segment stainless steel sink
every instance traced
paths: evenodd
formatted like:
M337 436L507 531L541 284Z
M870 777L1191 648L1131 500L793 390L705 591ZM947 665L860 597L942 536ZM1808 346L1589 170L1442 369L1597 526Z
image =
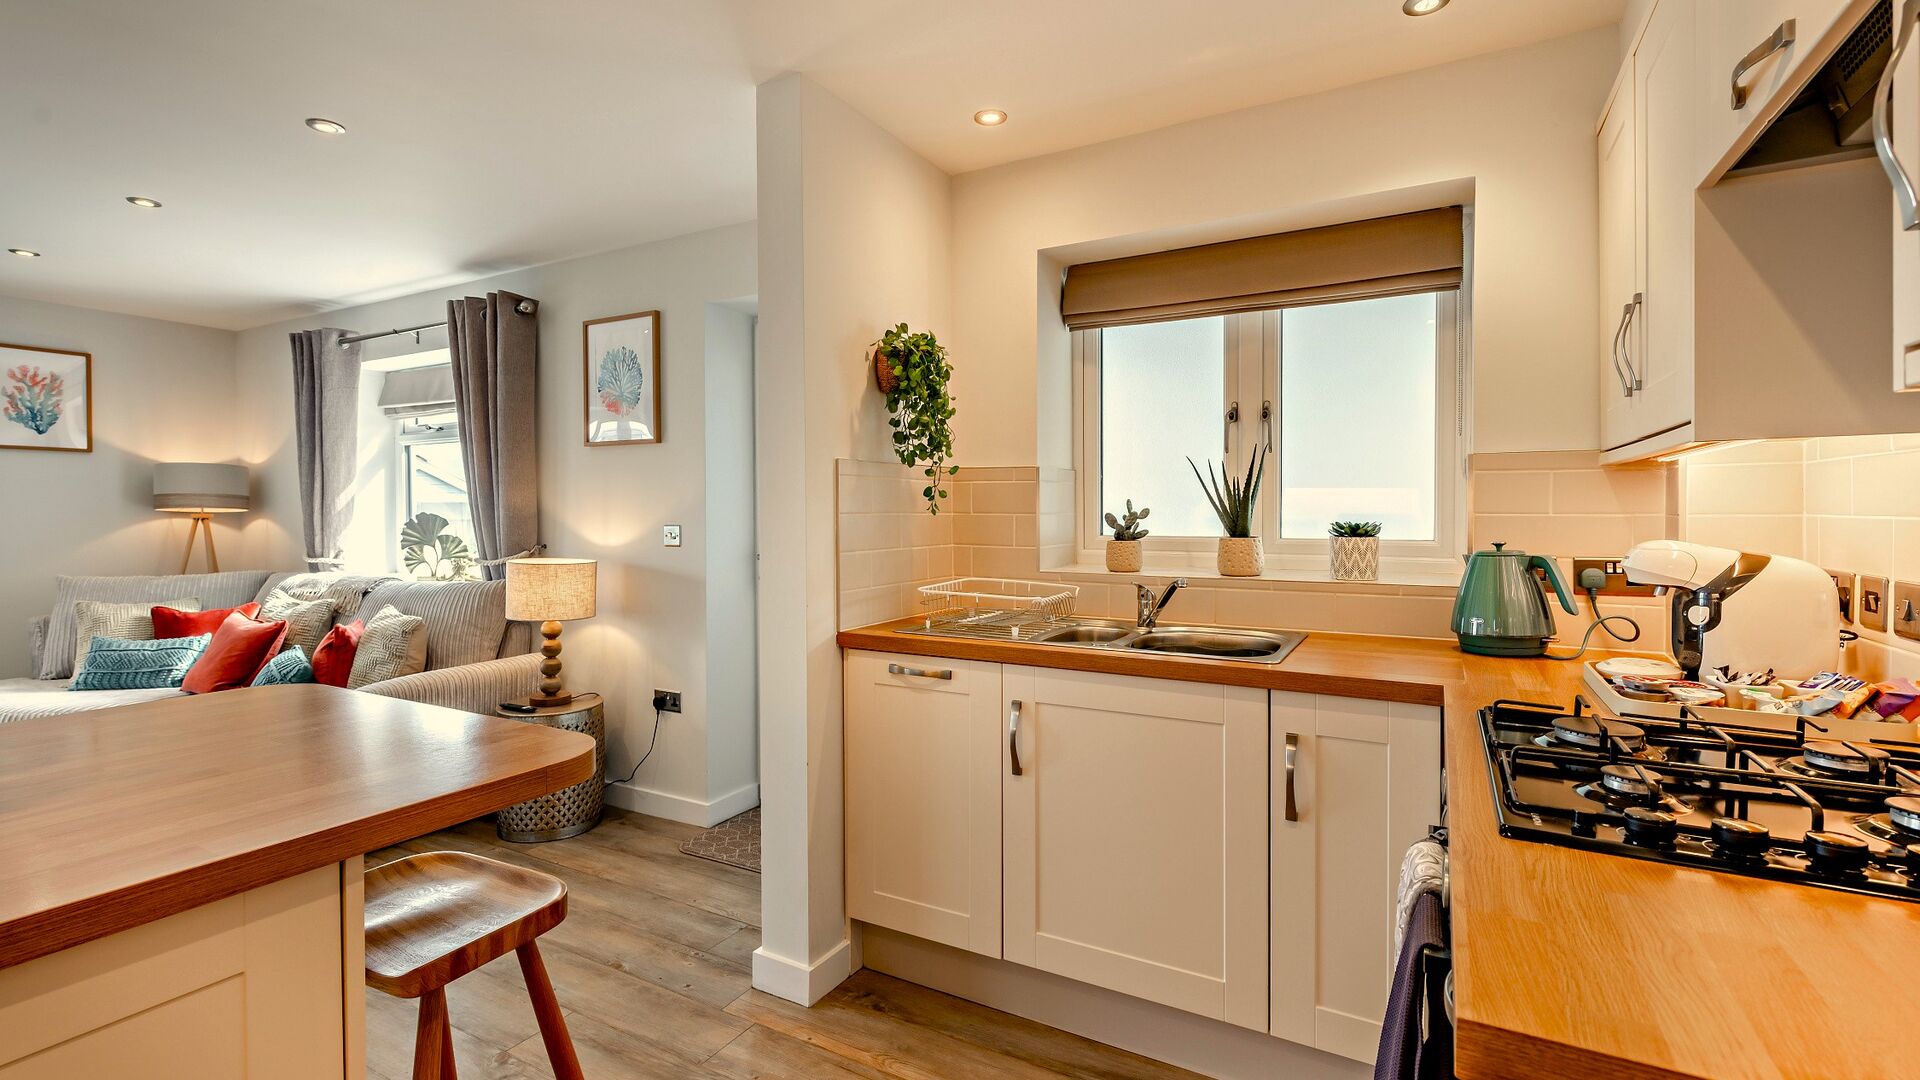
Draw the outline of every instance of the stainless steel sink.
M1097 623L1086 623L1047 633L1034 640L1046 644L1108 645L1133 636L1138 632L1134 628L1120 625Z
M1131 650L1210 658L1272 663L1278 663L1304 639L1304 634L1289 631L1275 632L1189 627L1167 627L1141 633L1122 642L1120 646Z

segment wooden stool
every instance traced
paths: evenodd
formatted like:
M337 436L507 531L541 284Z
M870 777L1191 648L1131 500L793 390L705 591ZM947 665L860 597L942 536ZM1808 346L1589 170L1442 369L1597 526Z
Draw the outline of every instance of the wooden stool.
M582 1073L535 940L564 920L568 897L564 883L549 875L463 852L438 852L408 857L365 872L365 959L367 983L393 996L421 999L413 1080L456 1080L444 986L507 953L516 951L553 1071L560 1080L582 1080Z

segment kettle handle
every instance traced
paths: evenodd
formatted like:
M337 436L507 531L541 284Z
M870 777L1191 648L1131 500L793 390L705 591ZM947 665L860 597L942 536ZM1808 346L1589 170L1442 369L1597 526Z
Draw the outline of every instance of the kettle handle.
M1551 584L1564 610L1570 614L1578 615L1579 611L1571 596L1567 586L1558 569L1554 558L1542 555L1531 555L1528 560L1528 568L1539 567L1545 571L1546 578Z

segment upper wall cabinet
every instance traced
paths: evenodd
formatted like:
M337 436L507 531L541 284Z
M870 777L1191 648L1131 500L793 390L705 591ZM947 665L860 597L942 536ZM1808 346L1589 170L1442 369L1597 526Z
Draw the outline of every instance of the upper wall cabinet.
M1893 245L1892 257L1893 385L1897 391L1920 390L1920 198L1913 195L1920 182L1920 84L1920 48L1912 39L1920 31L1910 24L1893 27L1895 46L1905 43L1884 79L1891 79L1891 123L1880 132L1875 145L1895 190L1892 227Z
M1849 7L1849 0L1689 0L1688 6L1698 8L1701 61L1705 82L1700 112L1701 175L1716 175L1732 165L1771 120L1789 103L1803 64Z

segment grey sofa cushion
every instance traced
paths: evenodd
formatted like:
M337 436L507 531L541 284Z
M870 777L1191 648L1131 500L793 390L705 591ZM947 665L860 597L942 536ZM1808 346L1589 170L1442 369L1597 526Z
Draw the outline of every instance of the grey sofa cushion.
M236 571L213 574L133 576L57 576L55 597L37 676L43 679L70 678L77 645L74 603L84 600L160 603L183 596L197 596L204 610L232 607L251 601L268 577L268 571Z
M292 572L272 574L260 587L253 600L264 603L273 590L279 589L299 598L324 597L334 602L333 624L350 622L358 617L362 601L376 586L396 579L390 575L368 575L337 572Z
M439 670L493 659L499 656L505 629L505 581L440 582L395 580L380 585L361 603L363 612L377 613L390 604L403 614L423 617L427 636L427 670Z

